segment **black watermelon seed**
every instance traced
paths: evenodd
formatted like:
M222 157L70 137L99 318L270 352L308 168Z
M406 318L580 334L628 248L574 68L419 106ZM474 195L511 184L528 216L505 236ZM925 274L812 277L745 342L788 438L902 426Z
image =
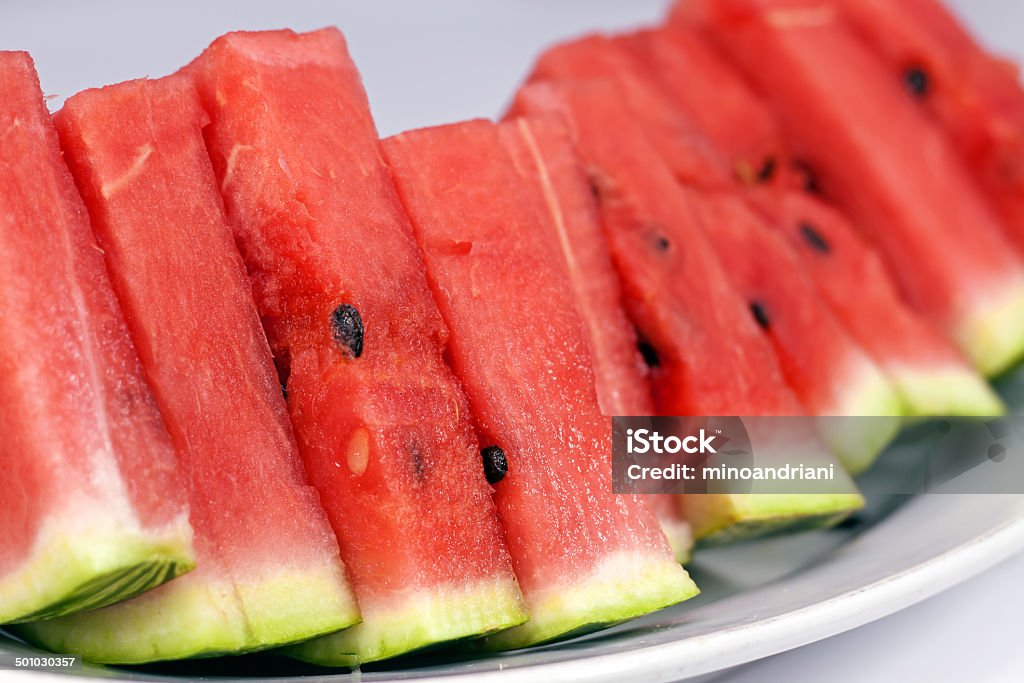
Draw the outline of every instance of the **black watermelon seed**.
M588 175L588 184L592 195L596 202L600 203L602 196L600 185L598 179L592 175Z
M903 77L903 81L906 88L915 98L922 99L928 95L931 86L929 77L926 71L919 67L911 67L904 72Z
M660 367L660 358L658 352L650 342L643 338L639 338L637 343L637 347L646 365L651 368L655 368Z
M670 241L665 236L661 235L657 235L655 239L655 245L659 251L663 252L668 251L670 245Z
M343 353L355 358L359 358L363 352L364 328L360 314L356 308L348 304L340 304L332 313L330 317L333 338Z
M486 478L489 483L493 485L501 481L508 474L508 466L507 459L503 450L498 446L489 446L481 450L482 459Z
M773 157L769 157L763 164L758 173L758 180L762 183L769 182L774 177L777 167L777 160Z
M801 236L806 243L814 250L822 254L829 254L831 249L829 243L814 226L809 223L803 222L799 227Z
M817 195L821 194L821 189L814 171L810 165L806 162L797 160L792 162L792 166L797 172L803 176L803 187L805 191L811 194Z
M769 329L771 325L771 321L765 308L760 302L755 301L750 303L750 309L756 321L761 328L765 330Z

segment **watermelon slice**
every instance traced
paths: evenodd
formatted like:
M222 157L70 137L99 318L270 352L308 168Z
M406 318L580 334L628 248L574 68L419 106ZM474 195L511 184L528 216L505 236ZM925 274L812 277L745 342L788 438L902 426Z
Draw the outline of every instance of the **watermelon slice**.
M906 95L921 106L944 127L991 199L999 209L1018 247L1024 250L1024 94L1017 65L989 54L937 0L842 0L838 4L845 17L858 33L887 64L891 80L903 84Z
M793 191L780 194L752 194L771 227L788 240L800 260L801 268L815 283L819 292L848 331L875 359L897 386L912 417L963 415L992 416L1004 414L1006 408L987 382L982 379L950 343L903 304L892 280L877 254L855 231L841 213L805 193Z
M1005 410L998 398L949 342L920 320L900 299L889 274L871 248L850 231L854 230L841 214L803 191L810 180L783 144L782 135L771 112L743 80L698 34L680 25L669 29L636 33L624 41L647 65L649 74L660 79L663 90L683 112L696 121L718 148L732 159L737 169L762 169L754 177L745 178L748 196L793 246L803 265L835 315L899 388L907 411L913 416L998 415ZM858 297L849 296L850 291L858 291Z
M548 238L559 246L570 280L575 304L583 324L594 370L598 404L604 416L652 416L655 409L646 367L638 348L638 339L622 305L622 292L604 239L594 196L565 125L556 117L517 118L499 126L499 134L523 180L527 197L536 198L538 221L535 225L548 227ZM679 563L689 560L693 534L682 517L678 498L671 495L652 495L645 498L655 513Z
M810 164L826 195L836 200L877 247L899 282L904 298L953 339L983 373L994 376L1012 366L1024 352L1024 268L995 211L980 193L945 134L911 103L883 64L839 20L835 7L812 0L689 0L677 6L676 19L702 27L774 104L795 152Z
M868 468L898 432L905 407L896 387L832 314L788 244L766 226L763 220L734 193L702 193L694 202L705 233L731 281L748 303L757 323L771 339L788 382L814 415L825 416L820 429L827 445L839 457L847 471L857 474ZM856 417L849 420L831 418Z
M290 655L324 665L352 665L387 658L435 644L493 632L521 623L526 616L498 521L464 395L442 357L449 337L426 282L422 260L380 154L367 99L343 38L336 29L298 35L289 31L230 34L217 40L191 68L212 121L206 132L208 148L222 189L228 217L252 280L258 306L287 389L289 408L310 481L321 493L364 618L362 625L287 650Z
M822 305L812 283L800 274L788 246L771 235L737 195L734 182L721 189L707 183L677 178L695 190L687 195L710 242L725 267L730 281L759 314L758 319L779 355L786 378L811 414L825 416L877 416L889 419L848 421L826 420L821 423L827 441L849 469L859 472L872 462L897 431L903 404L895 389L871 359L834 319L828 308ZM545 55L534 75L563 80L583 80L602 77L614 83L653 146L671 168L692 166L690 159L705 159L709 152L705 146L690 146L685 139L675 138L676 144L665 144L667 115L652 116L651 101L659 101L661 90L622 41L592 37L559 46ZM675 117L690 120L684 114L669 106ZM764 324L770 307L772 324Z
M357 622L360 615L344 575L335 539L316 493L307 486L275 370L242 263L225 222L219 194L201 132L207 120L190 80L181 76L155 81L135 81L74 95L55 118L67 160L82 192L146 373L190 480L190 494L200 567L189 576L126 604L33 626L27 633L53 651L77 653L94 662L136 662L262 649L333 632Z
M572 285L558 245L542 223L495 125L484 120L406 133L385 140L383 149L425 255L429 278L444 317L453 332L449 348L450 362L465 387L483 444L503 452L508 472L495 486L498 509L530 616L529 623L489 639L490 648L523 647L641 615L691 597L698 591L675 559L650 510L636 497L611 493L611 422L601 415L585 332L577 312Z
M1 52L0 63L0 251L7 256L0 277L0 435L0 492L0 538L0 623L50 618L102 606L137 595L193 568L195 560L184 485L170 440L145 380L89 226L88 217L63 160L30 56L21 52Z
M657 408L661 414L689 416L740 415L800 415L806 412L788 387L770 344L751 314L749 306L736 293L701 230L690 189L681 186L658 155L620 96L620 90L608 82L530 84L519 92L511 114L562 114L569 123L597 193L611 253L623 284L627 311L646 342ZM864 502L857 493L830 495L799 495L775 501L772 496L686 496L689 520L700 519L693 533L705 542L773 531L796 522L827 523L841 518Z

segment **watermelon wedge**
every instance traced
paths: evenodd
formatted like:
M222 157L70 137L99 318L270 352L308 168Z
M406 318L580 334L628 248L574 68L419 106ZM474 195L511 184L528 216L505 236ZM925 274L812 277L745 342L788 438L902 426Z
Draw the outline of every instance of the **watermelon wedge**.
M664 164L613 84L606 82L566 83L541 82L528 85L518 93L511 115L561 114L569 124L597 192L610 250L624 289L626 309L648 346L656 405L660 414L688 416L741 415L801 415L807 412L788 387L768 339L759 328L747 303L737 294L703 233L690 189L679 185L668 166ZM768 532L795 523L830 523L863 504L858 493L831 495L798 495L775 501L772 496L685 496L689 521L700 520L694 529L695 537L706 542Z
M307 471L327 510L364 619L353 628L288 649L290 655L323 665L358 665L448 641L490 633L521 623L526 617L485 474L464 394L442 358L449 336L427 284L422 259L381 156L368 102L342 35L332 28L301 35L286 31L229 34L216 41L190 68L212 121L205 134L231 226L249 272L259 310L287 390L290 413Z
M83 206L61 155L31 58L24 52L0 52L0 251L7 256L0 278L0 435L0 492L0 624L50 618L107 605L137 595L193 568L195 560L184 485L169 438L129 338Z
M603 416L652 416L655 409L646 367L638 347L637 335L623 308L621 288L605 243L596 202L567 128L557 117L516 118L499 126L499 134L521 177L526 197L535 198L539 220L534 225L548 227L548 239L559 245L568 274L577 310L583 323L594 371L598 403ZM655 513L679 563L689 559L693 535L681 514L678 497L670 495L652 495L644 497Z
M910 304L953 339L983 374L996 375L1012 366L1024 353L1024 267L992 206L984 199L943 131L909 100L882 60L870 52L841 22L836 7L811 0L689 0L676 6L675 19L701 27L768 98L782 118L783 129L796 154L809 163L825 194L836 201L878 248Z
M749 306L757 322L771 340L786 379L813 415L824 416L820 430L825 441L850 473L858 473L867 469L898 432L906 406L895 386L831 312L789 245L768 226L739 196L731 193L701 193L694 203L706 235L729 278Z
M925 110L950 136L988 196L1001 212L1010 236L1020 249L1024 249L1024 94L1017 65L988 53L937 0L843 0L837 3L845 18L858 34L886 63L891 80L903 84L906 96Z
M561 250L543 224L495 124L481 120L404 133L384 141L383 149L426 259L428 276L443 315L453 333L449 347L449 360L466 390L483 445L503 451L508 473L495 485L495 497L516 572L531 616L526 624L488 639L488 647L505 649L532 645L634 617L691 598L698 590L674 558L652 512L636 497L611 493L611 429L598 404L588 345Z
M732 160L749 192L746 196L790 243L833 313L897 386L908 412L913 416L998 415L1005 409L993 391L954 348L901 301L892 279L871 247L855 234L844 216L803 190L811 180L784 144L780 128L762 100L702 37L682 25L666 29L640 32L623 39L680 110L699 123L701 130ZM758 167L762 171L745 179Z
M987 382L977 373L949 341L904 305L890 276L877 254L854 229L840 212L803 192L792 191L781 194L752 194L771 227L786 239L800 260L801 268L814 282L824 300L854 338L868 351L897 387L911 416L944 416L959 415L994 416L1003 414L1007 409Z
M723 185L684 180L677 173L677 179L693 189L687 197L732 284L758 314L757 320L773 343L787 380L811 414L822 416L875 416L888 419L847 421L829 419L820 423L828 444L852 471L861 471L873 461L898 430L903 407L897 391L872 360L833 318L831 312L821 303L812 283L801 275L788 246L769 233L758 216L746 208L733 181ZM604 78L615 85L652 144L670 168L693 166L691 159L705 159L709 153L707 146L688 146L687 141L667 134L666 115L651 116L654 101L664 102L661 90L622 40L615 41L596 36L561 45L543 56L534 75L568 81ZM690 120L684 113L668 105L675 118ZM767 308L771 308L772 324L766 324ZM676 144L664 144L665 138L675 139ZM720 166L728 164L722 156Z
M217 185L201 133L207 119L191 81L180 76L154 81L133 81L72 96L55 118L65 155L82 192L143 366L188 476L200 567L190 575L128 603L28 627L27 634L53 651L79 653L92 662L137 662L263 649L336 631L359 621L359 613L344 574L336 542L316 492L307 487L286 408L243 265L225 221Z

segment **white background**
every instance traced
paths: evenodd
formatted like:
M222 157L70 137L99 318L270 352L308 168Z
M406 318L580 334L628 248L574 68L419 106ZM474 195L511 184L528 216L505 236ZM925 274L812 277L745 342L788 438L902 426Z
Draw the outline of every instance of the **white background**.
M363 0L251 2L182 1L142 2L126 0L21 2L0 1L0 49L29 49L36 58L46 92L56 95L52 107L77 90L136 77L165 75L187 62L215 37L227 30L289 27L300 30L336 23L347 33L353 54L362 70L382 134L476 116L497 116L539 50L555 41L594 29L620 29L652 21L662 13L665 0ZM863 681L970 681L998 683L1024 680L1024 555L920 606L850 633L746 667L722 680L740 683L768 681L848 683ZM1019 0L959 0L954 2L966 19L1004 53L1024 58L1024 3Z

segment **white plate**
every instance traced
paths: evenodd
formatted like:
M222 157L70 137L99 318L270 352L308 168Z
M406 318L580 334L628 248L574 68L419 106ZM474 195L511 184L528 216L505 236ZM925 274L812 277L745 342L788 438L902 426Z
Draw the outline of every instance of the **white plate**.
M411 680L426 682L457 681L517 683L586 681L596 683L636 680L666 682L718 671L822 639L909 606L974 575L1024 547L1024 497L1004 495L935 495L915 496L890 513L877 505L869 514L878 516L878 523L863 530L850 528L761 542L702 553L693 573L706 592L690 603L584 638L553 646L473 660L437 655L421 657L394 668L361 672L362 681ZM268 676L287 676L292 663L263 655L246 658L131 671L132 680L164 680L210 674L230 680L263 680ZM3 680L22 683L68 682L66 675L24 670L3 673ZM84 676L128 678L127 672L82 668L72 673ZM0 641L0 652L33 652L28 648ZM322 671L316 677L335 677Z
M827 637L894 612L972 576L1024 547L1024 496L969 496L929 495L899 500L876 495L858 524L839 529L700 553L693 572L705 593L682 606L572 642L507 655L471 660L435 654L360 673L361 680L478 681L670 681L722 670ZM65 96L82 88L144 75L162 76L188 61L217 34L236 28L315 27L334 23L345 30L364 75L382 133L499 112L539 50L557 40L598 28L621 28L653 20L667 3L663 0L433 0L384 0L349 3L185 0L173 3L142 3L120 0L81 2L4 4L0 13L0 49L29 49L36 58L47 92ZM264 656L125 671L82 668L71 673L79 676L160 681L206 673L225 678L290 677L297 665ZM1024 24L1024 3L1002 0L974 2L956 2L967 18L1003 50L1021 56L1024 50L1015 28ZM2 681L32 683L69 680L51 671L0 671ZM870 495L882 478L906 476L901 459L889 457L863 484ZM0 653L35 652L0 636ZM313 676L335 678L323 670Z

